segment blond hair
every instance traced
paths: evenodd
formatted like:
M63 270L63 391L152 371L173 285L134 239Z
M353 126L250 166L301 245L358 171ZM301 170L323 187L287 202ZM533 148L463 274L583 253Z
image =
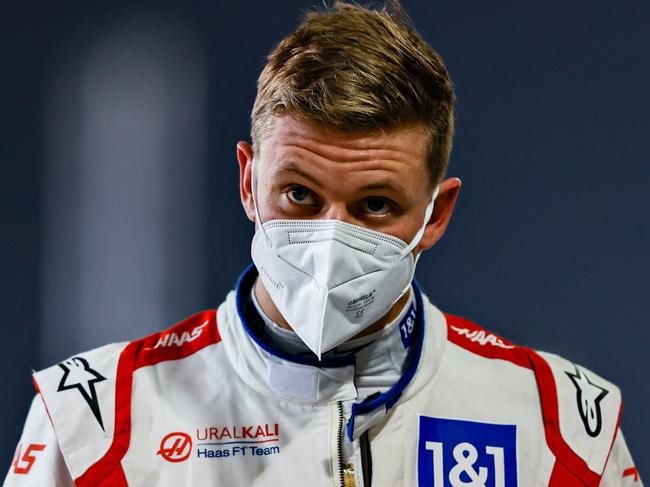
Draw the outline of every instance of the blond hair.
M336 2L333 7L322 11L309 11L296 30L280 41L270 53L258 80L256 97L251 116L251 135L254 151L259 152L261 142L271 129L274 117L289 114L301 119L345 132L388 130L410 123L421 123L427 132L427 160L433 182L439 181L445 173L452 145L454 90L446 69L439 55L412 26L402 11L397 0L379 10L375 10L343 2Z

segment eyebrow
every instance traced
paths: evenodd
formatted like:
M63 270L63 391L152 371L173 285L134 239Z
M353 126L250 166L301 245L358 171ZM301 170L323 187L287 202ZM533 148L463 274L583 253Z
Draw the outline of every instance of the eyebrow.
M308 180L314 184L320 187L319 181L313 176L301 169L298 165L293 162L289 162L274 170L273 173L274 176L281 173L290 172L298 175Z
M389 180L385 180L368 184L359 189L359 191L391 190L401 194L407 194L406 188L397 183ZM320 182L313 176L306 172L293 162L289 162L274 170L273 174L275 175L287 172L290 172L298 175L304 178L319 187L321 186Z
M361 188L361 191L383 190L385 189L394 191L401 194L405 194L406 190L402 186L390 181L382 181L380 182L372 183Z

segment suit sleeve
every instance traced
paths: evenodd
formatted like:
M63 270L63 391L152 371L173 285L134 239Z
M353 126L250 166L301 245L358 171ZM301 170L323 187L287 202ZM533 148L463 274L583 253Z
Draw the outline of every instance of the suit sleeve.
M600 487L643 487L642 481L626 444L622 431L619 430L618 434L615 440L609 457L601 480Z
M74 483L66 466L55 436L54 429L48 415L41 395L37 394L33 400L24 426L22 435L17 446L12 463L3 483L3 487L73 487Z

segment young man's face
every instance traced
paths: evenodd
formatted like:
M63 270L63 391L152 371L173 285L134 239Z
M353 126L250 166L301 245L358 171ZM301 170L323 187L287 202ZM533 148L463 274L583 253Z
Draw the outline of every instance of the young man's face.
M421 125L406 125L390 132L367 134L335 132L287 115L275 119L271 133L262 141L260 154L254 154L250 145L245 142L238 142L237 151L240 168L240 187L242 203L249 219L256 220L252 194L251 175L252 163L255 155L256 200L262 222L278 219L335 219L386 233L399 238L409 244L423 223L426 209L435 188L426 162L426 135ZM430 248L444 233L454 206L460 186L459 179L451 178L442 182L433 215L415 252Z

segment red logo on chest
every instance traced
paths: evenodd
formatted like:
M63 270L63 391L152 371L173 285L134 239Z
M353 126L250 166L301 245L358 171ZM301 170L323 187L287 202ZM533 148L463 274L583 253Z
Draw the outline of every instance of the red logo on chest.
M191 438L188 434L181 432L171 432L162 439L159 450L157 454L167 461L175 463L184 461L188 459L191 453L192 447L192 442Z

